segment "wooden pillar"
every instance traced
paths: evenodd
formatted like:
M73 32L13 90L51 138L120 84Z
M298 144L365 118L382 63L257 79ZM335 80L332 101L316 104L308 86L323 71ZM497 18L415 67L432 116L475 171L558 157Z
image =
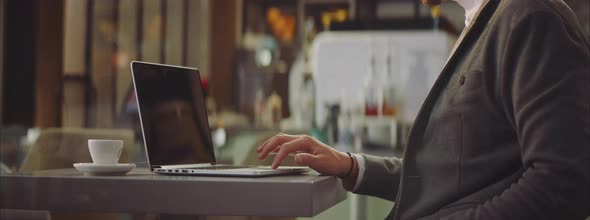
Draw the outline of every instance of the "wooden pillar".
M37 16L36 21L36 48L35 83L35 127L45 128L46 127L55 127L60 126L60 115L61 78L63 70L63 35L64 13L64 0L47 1L39 0L37 3L36 12Z
M233 104L233 99L235 83L233 77L234 62L237 45L235 38L236 34L236 21L237 11L242 9L237 8L238 2L235 0L225 0L223 1L210 1L211 5L210 28L210 46L210 88L211 94L214 98L218 106L222 108L234 108Z
M4 46L4 15L5 17L4 8L5 0L0 0L0 126L4 125L3 124L3 111L4 107L3 98L3 94L4 86L3 88L4 80L4 71L3 64L4 56L3 58L4 49L3 44Z

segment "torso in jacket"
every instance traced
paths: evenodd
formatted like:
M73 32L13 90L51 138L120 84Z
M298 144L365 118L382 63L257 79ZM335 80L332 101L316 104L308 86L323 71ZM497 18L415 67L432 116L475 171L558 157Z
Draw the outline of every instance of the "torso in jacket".
M359 191L396 201L395 207L388 218L403 219L469 219L473 218L502 219L527 219L537 216L541 219L571 219L557 213L569 213L570 217L587 216L590 178L590 73L589 67L590 50L572 12L560 0L487 0L476 18L464 35L426 100L410 134L400 175L401 184L392 183L397 191L377 192L364 188L379 181L368 179ZM372 169L375 159L367 158L369 175L384 172L397 173L389 161L386 169Z

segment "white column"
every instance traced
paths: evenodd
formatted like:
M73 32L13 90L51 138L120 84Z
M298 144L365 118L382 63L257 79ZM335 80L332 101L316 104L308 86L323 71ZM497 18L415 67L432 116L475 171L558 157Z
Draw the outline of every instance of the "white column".
M116 114L121 114L124 110L126 100L130 94L131 89L133 88L130 69L130 62L137 59L139 50L137 41L138 37L137 17L139 12L138 7L138 0L120 0L118 15L119 16L117 41L118 45L118 51L115 55L116 63L116 98L115 102L116 106Z
M209 73L209 46L210 42L209 37L210 29L209 25L210 17L210 4L209 0L203 0L199 1L189 1L188 37L186 46L188 50L187 53L187 66L195 67L199 69L202 76L207 76Z
M65 0L64 5L64 20L63 65L64 77L84 77L86 67L85 62L86 34L87 8L88 0ZM85 102L84 83L81 81L64 81L62 114L62 127L84 127L85 115Z
M113 46L115 42L114 36L117 29L117 23L113 18L116 12L114 11L115 1L111 0L94 0L92 29L91 46L91 76L92 92L94 97L90 113L95 113L89 117L94 119L94 127L101 128L112 128L114 123L114 101L113 99L115 90L114 79L114 50Z
M142 59L144 61L158 63L160 63L161 58L160 54L161 46L161 37L162 23L161 6L162 0L143 0L143 30L142 37L143 41L141 45Z
M184 0L167 0L166 3L166 31L166 38L164 39L165 49L165 56L164 60L166 64L175 65L182 65L183 47L183 25L184 7L183 9Z

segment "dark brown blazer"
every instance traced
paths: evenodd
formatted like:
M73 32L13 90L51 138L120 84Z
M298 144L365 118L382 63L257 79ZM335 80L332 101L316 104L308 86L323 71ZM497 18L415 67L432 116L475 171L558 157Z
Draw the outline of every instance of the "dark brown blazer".
M421 110L410 133L404 159L366 156L366 172L356 193L375 196L394 201L395 205L387 219L583 219L590 214L590 47L572 11L560 0L485 0L475 21L464 31L453 54L434 85Z

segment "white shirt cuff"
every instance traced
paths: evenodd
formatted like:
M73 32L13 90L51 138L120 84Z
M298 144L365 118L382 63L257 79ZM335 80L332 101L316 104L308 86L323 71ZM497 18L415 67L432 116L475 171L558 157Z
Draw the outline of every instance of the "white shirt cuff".
M352 192L356 192L360 186L360 184L363 178L365 171L366 166L365 162L365 158L362 155L358 154L352 154L355 158L357 162L359 171L358 170L358 174L356 182L353 188Z

